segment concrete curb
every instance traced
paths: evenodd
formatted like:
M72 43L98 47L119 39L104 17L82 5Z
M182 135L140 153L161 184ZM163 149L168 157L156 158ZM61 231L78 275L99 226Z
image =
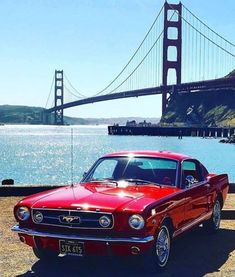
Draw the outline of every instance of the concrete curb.
M2 196L6 197L17 196L26 196L41 192L53 189L58 188L65 186L66 185L60 185L56 186L52 185L3 185L1 186L0 187L0 197Z
M221 217L221 219L228 220L234 220L235 218L235 210L222 210Z
M235 183L230 183L229 185L229 189L228 193L235 193Z
M3 196L27 196L35 193L42 192L44 191L53 189L58 188L65 186L66 185L56 185L58 186L52 185L0 185L0 197ZM235 193L235 183L230 183L229 189L229 193Z

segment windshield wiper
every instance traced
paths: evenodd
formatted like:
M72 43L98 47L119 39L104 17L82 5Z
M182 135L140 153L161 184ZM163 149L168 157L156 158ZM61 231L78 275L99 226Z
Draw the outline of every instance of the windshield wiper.
M118 182L112 178L105 178L103 179L96 179L88 181L90 182L100 182L113 183L117 185L115 186L118 186Z
M140 179L131 178L127 179L122 179L125 181L133 183L139 183L143 185L146 184L151 184L156 185L160 187L162 187L162 185L151 181Z

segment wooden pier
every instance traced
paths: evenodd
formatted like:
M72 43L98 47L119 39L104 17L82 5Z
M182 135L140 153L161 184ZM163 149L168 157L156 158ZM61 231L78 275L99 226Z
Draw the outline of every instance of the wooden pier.
M108 126L108 134L111 135L137 135L160 136L169 136L181 138L184 137L208 137L223 138L229 137L234 134L235 134L235 127L231 128L225 127L226 128L210 127L162 127L152 126L148 127L132 126L121 126L116 125L112 126Z

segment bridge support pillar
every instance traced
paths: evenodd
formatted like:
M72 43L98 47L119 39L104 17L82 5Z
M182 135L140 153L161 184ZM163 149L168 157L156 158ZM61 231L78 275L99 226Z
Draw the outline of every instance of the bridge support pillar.
M181 84L181 69L182 47L182 17L181 19L182 11L182 6L181 2L178 4L170 4L165 1L164 8L164 24L163 47L163 64L162 81L162 85L164 86L168 85L168 69L174 69L176 74L176 84ZM166 112L167 104L168 106L167 91L163 90L162 97L162 116ZM176 56L174 60L169 60L169 47L176 47ZM176 37L172 38L169 37L170 32L170 28L176 29L175 31ZM171 10L174 13L170 13Z
M54 114L49 112L46 111L48 110L44 110L43 112L42 110L41 119L42 123L45 125L50 125L54 124Z
M64 101L64 83L63 74L63 70L55 70L55 83L54 106L55 107L63 105ZM56 109L54 113L54 124L57 125L64 125L64 119L63 110L61 107L60 109Z

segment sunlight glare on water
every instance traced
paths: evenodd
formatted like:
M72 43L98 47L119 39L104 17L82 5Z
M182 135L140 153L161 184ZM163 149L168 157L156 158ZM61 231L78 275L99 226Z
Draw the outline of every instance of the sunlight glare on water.
M107 126L34 126L10 125L8 126L0 126L0 147L1 151L0 166L0 180L11 178L14 179L16 184L69 184L71 181L71 129L73 129L74 155L73 174L75 183L80 181L84 172L87 171L94 161L104 154L116 151L131 150L165 150L187 154L196 158L202 162L210 172L221 173L228 173L231 181L235 182L235 145L229 144L221 144L218 139L207 139L186 137L181 140L174 137L127 136L111 136L107 135Z

